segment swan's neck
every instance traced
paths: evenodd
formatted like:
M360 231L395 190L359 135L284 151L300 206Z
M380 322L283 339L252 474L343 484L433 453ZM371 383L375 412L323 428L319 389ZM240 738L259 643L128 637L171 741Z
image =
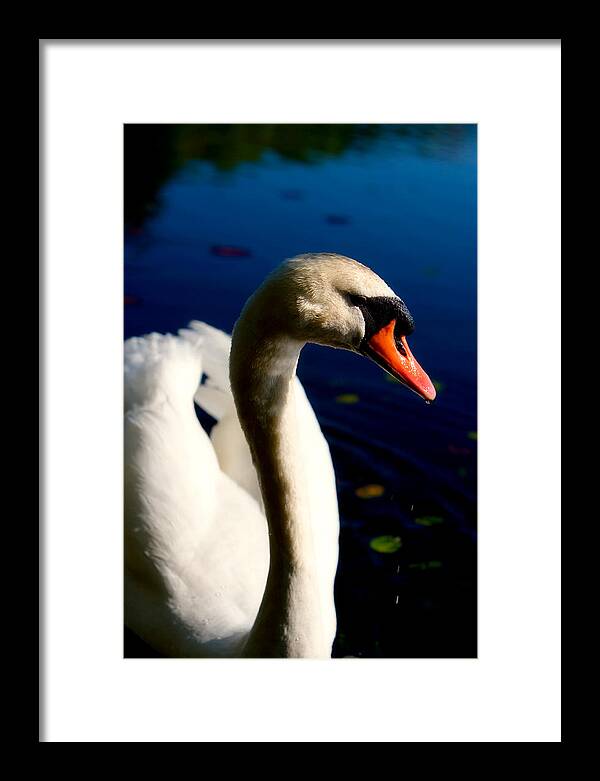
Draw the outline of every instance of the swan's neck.
M259 333L255 324L242 317L236 326L233 337L230 364L231 383L239 418L250 447L257 471L269 529L270 549L270 566L264 595L257 617L246 644L244 655L258 657L313 657L330 656L331 648L327 646L322 615L323 606L308 502L306 495L303 465L299 447L295 398L295 372L302 344L283 335Z

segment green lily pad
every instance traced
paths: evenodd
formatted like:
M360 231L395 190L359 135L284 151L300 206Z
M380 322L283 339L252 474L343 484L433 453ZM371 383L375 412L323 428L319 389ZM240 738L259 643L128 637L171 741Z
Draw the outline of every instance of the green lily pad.
M428 561L424 562L413 563L409 564L409 569L417 569L422 571L432 569L436 569L442 567L442 561Z
M359 395L352 393L339 394L341 395L336 396L335 401L341 404L356 404L359 400Z
M428 515L426 516L422 516L415 519L416 523L423 526L431 526L441 524L445 520L440 516Z
M402 545L402 542L400 537L389 535L382 535L371 540L369 544L372 549L380 553L394 553L398 551Z
M375 498L382 496L385 492L385 488L381 485L377 484L368 484L360 487L355 490L355 494L360 498L366 499Z

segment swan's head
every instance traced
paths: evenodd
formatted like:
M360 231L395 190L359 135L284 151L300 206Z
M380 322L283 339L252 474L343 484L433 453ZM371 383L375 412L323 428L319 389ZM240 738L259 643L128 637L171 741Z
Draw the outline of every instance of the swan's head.
M319 253L301 255L284 262L269 276L248 302L245 311L253 312L256 327L263 333L282 333L299 342L310 342L353 351L368 357L409 388L429 402L435 398L436 392L431 381L411 353L406 338L414 329L414 321L406 305L382 279L370 269L357 261L337 254Z

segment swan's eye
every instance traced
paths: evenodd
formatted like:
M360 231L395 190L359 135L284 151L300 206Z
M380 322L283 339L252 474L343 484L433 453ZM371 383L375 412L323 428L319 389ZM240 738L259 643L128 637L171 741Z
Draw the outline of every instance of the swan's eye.
M367 300L365 296L354 294L348 293L347 297L351 304L355 306L360 306L365 304Z
M368 297L347 293L347 299L351 304L360 308L365 321L365 338L368 339L393 320L395 320L394 337L400 344L399 352L402 348L400 338L409 335L414 329L414 321L404 301L396 297L381 296L375 297Z

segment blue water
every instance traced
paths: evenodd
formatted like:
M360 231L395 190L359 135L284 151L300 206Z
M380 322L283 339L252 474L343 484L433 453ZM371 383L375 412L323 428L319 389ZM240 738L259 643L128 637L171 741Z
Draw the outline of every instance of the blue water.
M430 406L390 379L373 363L347 352L309 346L302 352L298 373L330 445L336 471L341 518L340 561L336 583L338 631L333 655L400 657L471 657L476 655L476 289L477 191L476 126L436 126L362 127L279 126L272 129L189 126L129 126L126 131L125 337L155 331L174 331L193 319L202 319L229 332L247 297L281 260L303 252L332 251L353 257L370 266L405 300L416 321L416 330L408 341L415 356L438 386L438 398ZM369 543L383 534L402 540L394 553L377 552ZM378 485L367 498L360 487ZM231 246L244 255L231 257Z

